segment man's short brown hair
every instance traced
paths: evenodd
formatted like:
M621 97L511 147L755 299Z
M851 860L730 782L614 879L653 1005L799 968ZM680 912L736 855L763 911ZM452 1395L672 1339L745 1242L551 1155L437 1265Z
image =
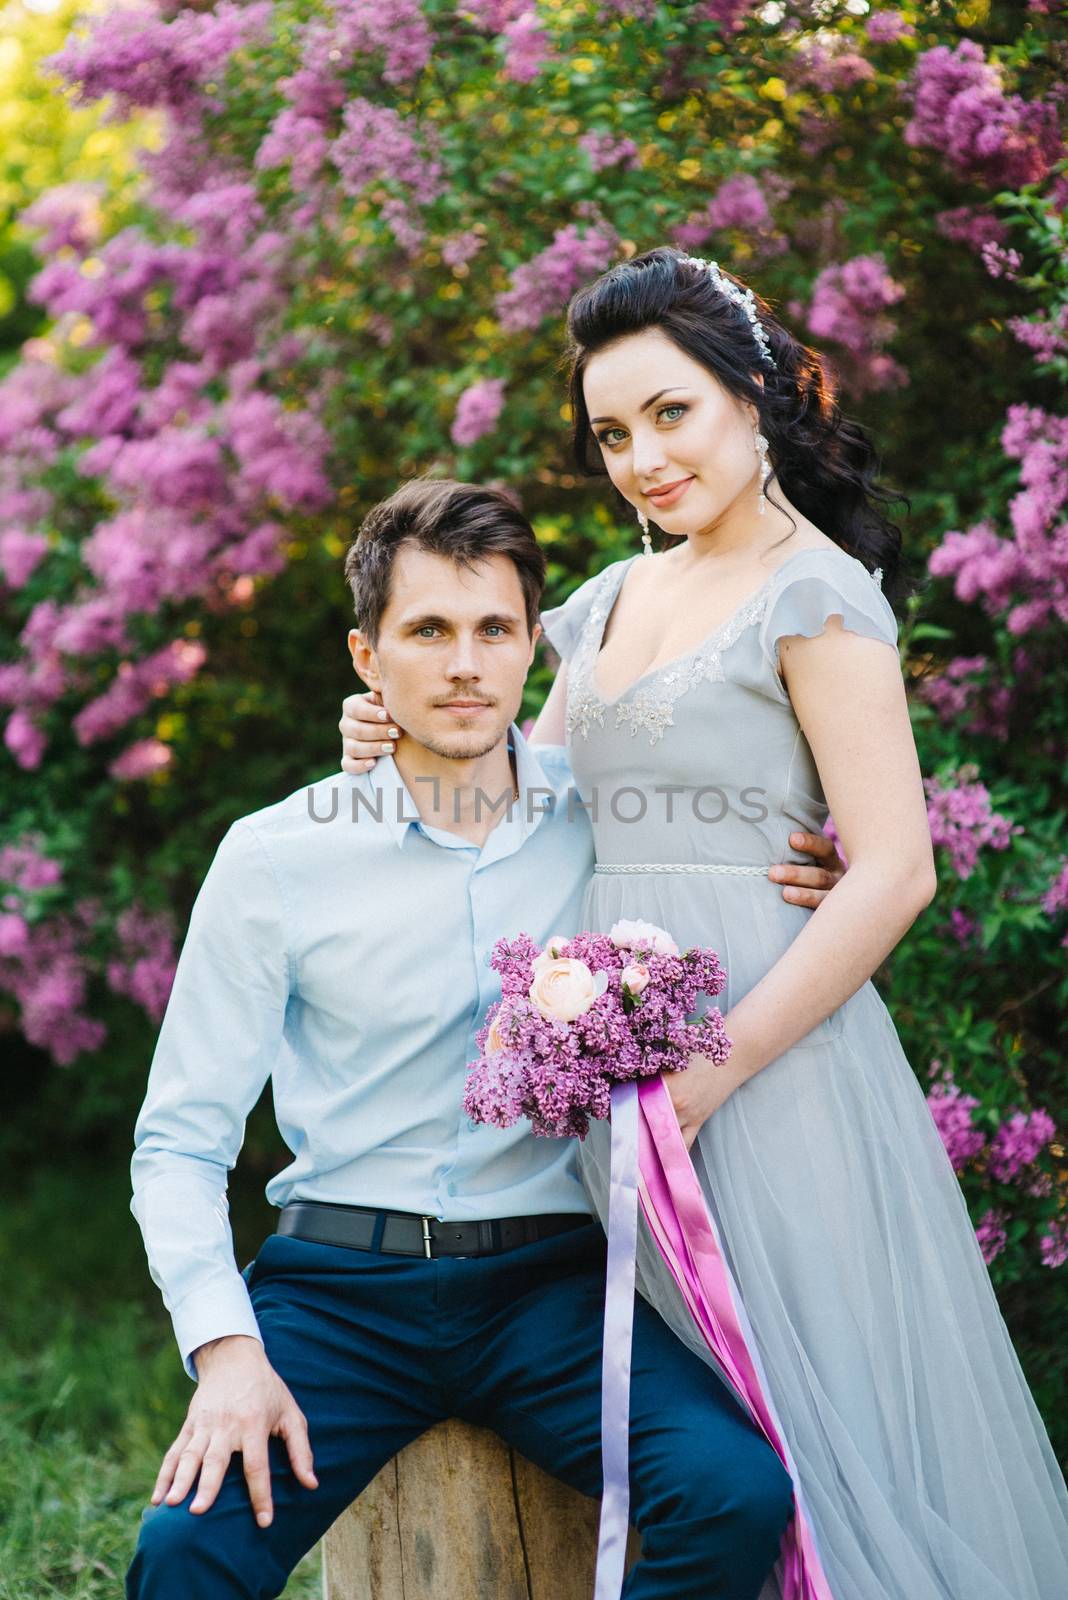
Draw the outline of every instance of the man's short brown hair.
M405 483L394 494L370 509L345 557L344 573L352 589L357 624L372 645L377 645L381 621L389 600L393 565L398 550L407 544L450 559L469 569L494 554L506 555L516 566L524 597L529 633L537 623L546 575L546 561L530 523L504 490L444 479L416 478Z

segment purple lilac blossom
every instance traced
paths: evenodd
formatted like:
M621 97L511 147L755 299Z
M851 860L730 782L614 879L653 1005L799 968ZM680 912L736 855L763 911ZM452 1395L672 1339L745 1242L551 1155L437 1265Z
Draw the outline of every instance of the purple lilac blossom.
M1013 188L1043 181L1064 152L1056 104L1052 101L1027 101L1017 95L1005 96L999 66L986 60L981 45L965 38L952 51L946 46L937 46L918 57L910 85L914 112L905 130L906 143L938 151L957 176L984 183L992 189Z
M503 408L504 400L504 379L491 378L480 381L470 386L460 395L451 429L451 437L454 443L462 447L472 445L494 429Z
M504 76L518 83L531 83L539 76L542 70L554 57L555 53L550 42L545 24L531 6L505 25L501 32L504 54Z
M1021 489L1008 506L1014 537L1004 540L987 518L965 531L949 530L929 557L928 568L935 575L953 577L956 596L965 601L979 600L992 617L1004 613L1007 631L1018 636L1068 619L1068 541L1058 520L1068 499L1068 419L1025 404L1010 405L1000 441L1007 456L1020 460Z
M927 1095L927 1102L940 1137L955 1171L960 1172L985 1149L985 1136L974 1124L973 1115L980 1103L977 1099L961 1090L954 1080L951 1072L945 1069Z
M151 913L136 904L121 912L116 924L117 955L106 966L106 976L109 987L116 993L127 996L142 1008L154 1022L162 1020L172 985L177 963L173 920L168 913Z
M1038 1155L1056 1136L1056 1126L1045 1109L1039 1108L1029 1113L1013 1112L1000 1126L990 1143L989 1174L998 1182L1012 1182L1024 1168L1032 1164Z
M1040 1239L1040 1248L1042 1264L1050 1268L1058 1268L1068 1262L1068 1219L1052 1219Z
M855 393L903 386L908 381L904 368L881 349L896 333L896 321L885 314L887 308L903 299L906 288L892 277L881 254L859 256L824 269L815 280L807 316L809 328L819 338L833 340L847 349L850 358L842 376Z
M1002 851L1008 849L1013 835L1023 831L1022 826L1013 824L1011 819L993 810L989 793L985 786L963 769L947 778L931 777L923 780L932 841L946 850L954 870L962 880L970 877L978 862L980 850L986 848Z
M588 157L593 171L598 172L614 167L630 170L640 167L641 163L638 147L632 139L606 132L590 130L579 137L578 144Z
M515 332L536 328L548 315L557 313L581 284L606 268L619 246L615 232L603 224L587 226L583 232L573 223L555 231L552 243L532 259L514 270L510 288L497 296L496 307L502 326L506 331Z
M984 1260L988 1265L1005 1250L1007 1243L1006 1225L1008 1218L1003 1209L991 1208L984 1213L975 1229L976 1237L981 1249Z
M903 38L915 36L916 30L900 11L889 9L872 12L865 21L865 31L868 38L872 43L894 43Z

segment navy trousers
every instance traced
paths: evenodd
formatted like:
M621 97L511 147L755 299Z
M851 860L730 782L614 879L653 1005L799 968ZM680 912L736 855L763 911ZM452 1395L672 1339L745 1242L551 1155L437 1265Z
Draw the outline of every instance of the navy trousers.
M496 1256L429 1260L367 1253L271 1234L245 1273L268 1357L306 1415L319 1489L306 1489L295 1479L282 1440L269 1440L274 1521L260 1529L252 1513L239 1455L234 1457L213 1507L195 1516L188 1510L196 1485L180 1505L147 1508L125 1586L129 1600L264 1600L280 1594L296 1564L391 1457L430 1426L452 1415L491 1428L532 1461L588 1496L601 1494L600 1387L605 1241L594 1223ZM775 1559L793 1505L789 1476L727 1388L639 1298L635 1307L631 1432L631 1514L644 1548L623 1589L629 1600L754 1600Z

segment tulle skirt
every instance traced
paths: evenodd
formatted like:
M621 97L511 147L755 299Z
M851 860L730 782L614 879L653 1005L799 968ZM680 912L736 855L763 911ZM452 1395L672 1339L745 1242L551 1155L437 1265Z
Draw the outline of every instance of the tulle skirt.
M836 1600L1064 1600L1068 1593L1068 1492L1004 1324L960 1188L885 1005L869 982L827 1021L743 1086L706 1122L692 1151L694 1163L742 1296L778 1417L797 1467L818 1548ZM619 917L643 917L670 929L680 942L715 944L744 993L755 979L753 947L760 944L764 971L775 958L775 929L762 930L752 891L737 879L717 885L711 928L709 881L597 878L590 887L582 926L607 929ZM643 1231L638 1254L639 1288L686 1344L712 1363L651 1238ZM609 1128L595 1123L581 1151L582 1174L600 1218L607 1222ZM760 1600L777 1600L781 1587L773 1577Z

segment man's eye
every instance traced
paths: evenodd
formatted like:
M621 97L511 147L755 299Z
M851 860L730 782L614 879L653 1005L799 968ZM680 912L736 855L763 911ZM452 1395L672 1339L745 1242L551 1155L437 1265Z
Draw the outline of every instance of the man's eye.
M417 636L425 637L433 635L438 631L433 625L427 625L417 630Z
M505 631L501 625L488 625L484 631L498 635L503 635Z

